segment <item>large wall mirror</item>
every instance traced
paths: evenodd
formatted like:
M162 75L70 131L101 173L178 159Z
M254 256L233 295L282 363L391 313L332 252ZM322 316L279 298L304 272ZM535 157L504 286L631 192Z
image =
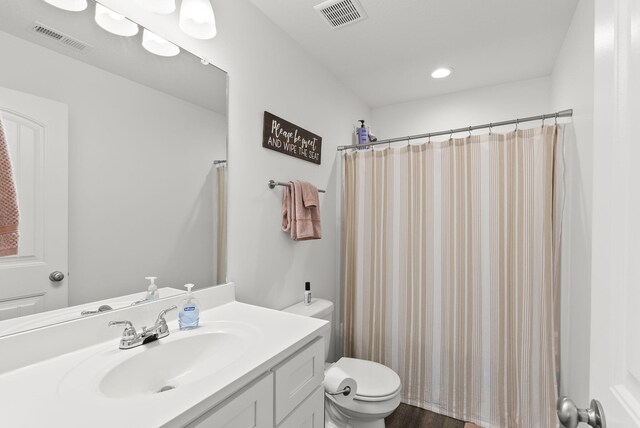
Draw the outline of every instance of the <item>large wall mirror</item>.
M2 57L0 72L0 114L18 192L20 240L18 254L0 258L0 336L88 315L91 310L127 307L144 299L149 282L144 277L156 277L161 299L182 292L184 283L196 283L196 289L223 283L226 278L226 211L227 73L184 51L174 56L158 56L142 48L143 28L135 35L124 38L105 31L94 20L96 2L80 13L60 10L40 0L3 0L0 4L0 42Z

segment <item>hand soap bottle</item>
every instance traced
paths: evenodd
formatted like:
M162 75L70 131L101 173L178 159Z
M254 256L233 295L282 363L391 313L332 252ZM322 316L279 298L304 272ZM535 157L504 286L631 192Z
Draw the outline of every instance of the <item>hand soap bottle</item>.
M194 284L186 284L185 286L187 289L187 294L185 299L180 307L179 318L179 326L181 330L189 330L198 327L199 323L199 307L196 299L192 296L192 292L191 290Z
M156 281L157 277L146 277L144 278L150 281L145 299L145 300L149 301L158 300L159 298L159 292L156 284L155 283L155 279Z
M361 121L361 127L357 129L358 140L358 144L365 145L365 144L369 144L369 136L368 129L365 125L365 121L363 120L359 120L360 123Z

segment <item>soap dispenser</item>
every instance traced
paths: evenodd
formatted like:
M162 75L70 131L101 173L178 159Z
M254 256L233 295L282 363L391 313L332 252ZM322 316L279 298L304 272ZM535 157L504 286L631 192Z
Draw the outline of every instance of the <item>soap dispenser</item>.
M192 292L191 290L194 284L185 284L187 291L186 297L180 307L179 318L179 326L181 330L189 330L198 327L199 323L199 306L197 300L192 296Z
M155 283L155 279L156 281L157 277L146 277L144 278L150 281L150 283L148 287L146 296L145 300L149 301L158 300L159 298L159 292L156 284Z
M365 144L369 144L369 135L367 127L365 125L365 121L363 120L359 120L360 123L361 121L361 127L357 129L358 140L358 144L364 145Z

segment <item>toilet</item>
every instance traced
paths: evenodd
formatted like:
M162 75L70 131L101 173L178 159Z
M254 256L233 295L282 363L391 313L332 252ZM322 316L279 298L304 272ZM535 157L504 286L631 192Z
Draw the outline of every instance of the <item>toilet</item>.
M346 403L339 403L330 395L325 392L325 428L385 428L384 418L392 413L400 404L401 382L399 376L391 369L381 364L365 360L343 357L334 364L357 382L357 391L353 400ZM284 309L283 311L299 315L323 319L331 322L334 309L333 303L323 299L313 298L310 305L305 305L301 302ZM328 357L332 330L330 328L328 336L324 336L325 342L325 362ZM333 365L328 363L324 365L326 370Z

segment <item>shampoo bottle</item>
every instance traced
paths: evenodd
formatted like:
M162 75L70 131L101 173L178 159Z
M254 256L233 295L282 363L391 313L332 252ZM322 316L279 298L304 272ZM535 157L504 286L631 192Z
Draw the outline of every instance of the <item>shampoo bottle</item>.
M303 301L305 305L310 305L311 303L311 293L310 282L305 282L305 286L304 299Z
M191 290L194 284L186 284L187 292L186 298L180 306L179 319L179 326L181 330L189 330L198 327L199 323L199 306L196 299L192 296L192 292Z
M156 281L157 277L146 277L144 278L150 281L150 283L148 287L146 296L145 300L149 301L158 300L159 298L159 292L156 284L155 283L155 279Z
M369 144L369 135L368 130L365 125L365 121L363 120L359 120L361 123L361 127L357 129L358 140L358 144Z

